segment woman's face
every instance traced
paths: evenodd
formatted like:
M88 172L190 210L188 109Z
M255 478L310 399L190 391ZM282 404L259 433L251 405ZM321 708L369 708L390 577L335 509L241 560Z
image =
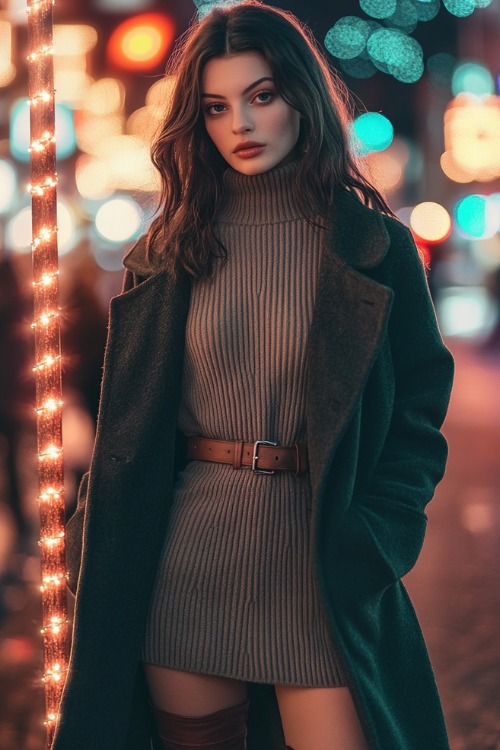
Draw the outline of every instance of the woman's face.
M300 113L288 105L278 93L273 78L271 68L263 56L257 52L243 52L228 56L212 58L205 65L202 77L202 106L207 133L227 163L234 169L244 174L253 175L266 172L290 157L299 137ZM243 148L247 142L249 147Z

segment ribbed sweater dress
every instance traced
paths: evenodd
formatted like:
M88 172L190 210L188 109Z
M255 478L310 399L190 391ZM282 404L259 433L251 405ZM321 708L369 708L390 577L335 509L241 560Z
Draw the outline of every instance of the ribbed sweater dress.
M144 662L199 673L230 677L251 682L305 686L339 686L345 683L333 650L313 575L311 535L311 487L308 475L298 478L291 471L259 476L249 468L233 469L231 465L192 460L179 476L174 489L174 502L151 602L142 655ZM194 283L187 323L182 392L178 424L183 433L221 439L272 440L287 446L307 439L305 422L306 352L324 231L309 224L301 217L290 188L298 163L292 162L259 175L247 176L230 169L224 174L229 197L218 223L218 233L227 250L227 262L217 260L215 278Z

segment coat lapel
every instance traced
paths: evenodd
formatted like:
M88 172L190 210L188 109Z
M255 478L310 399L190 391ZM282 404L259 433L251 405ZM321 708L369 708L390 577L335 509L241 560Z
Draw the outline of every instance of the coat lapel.
M331 223L331 234L322 258L316 294L316 298L308 348L306 409L308 446L312 486L316 504L321 496L336 447L347 426L377 353L385 328L392 301L393 291L369 278L359 271L374 267L380 263L387 251L389 239L381 216L363 205L352 195L343 191L338 194Z

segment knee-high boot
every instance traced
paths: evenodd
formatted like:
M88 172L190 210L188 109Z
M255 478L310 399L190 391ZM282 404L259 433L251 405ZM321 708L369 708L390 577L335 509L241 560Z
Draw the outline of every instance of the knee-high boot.
M156 708L153 709L157 728L164 750L246 750L247 721L249 702L246 701L238 705L223 709L201 717L188 717L163 711Z

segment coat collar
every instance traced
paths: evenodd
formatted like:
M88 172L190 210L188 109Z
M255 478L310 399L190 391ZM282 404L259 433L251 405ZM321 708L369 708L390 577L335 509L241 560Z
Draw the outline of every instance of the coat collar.
M348 265L356 269L368 269L377 266L383 259L387 251L389 243L389 237L381 214L365 205L353 194L339 187L336 192L330 223L331 246L334 253ZM157 269L151 266L146 257L146 237L142 236L124 257L123 263L126 268L140 276L146 277L152 275Z

